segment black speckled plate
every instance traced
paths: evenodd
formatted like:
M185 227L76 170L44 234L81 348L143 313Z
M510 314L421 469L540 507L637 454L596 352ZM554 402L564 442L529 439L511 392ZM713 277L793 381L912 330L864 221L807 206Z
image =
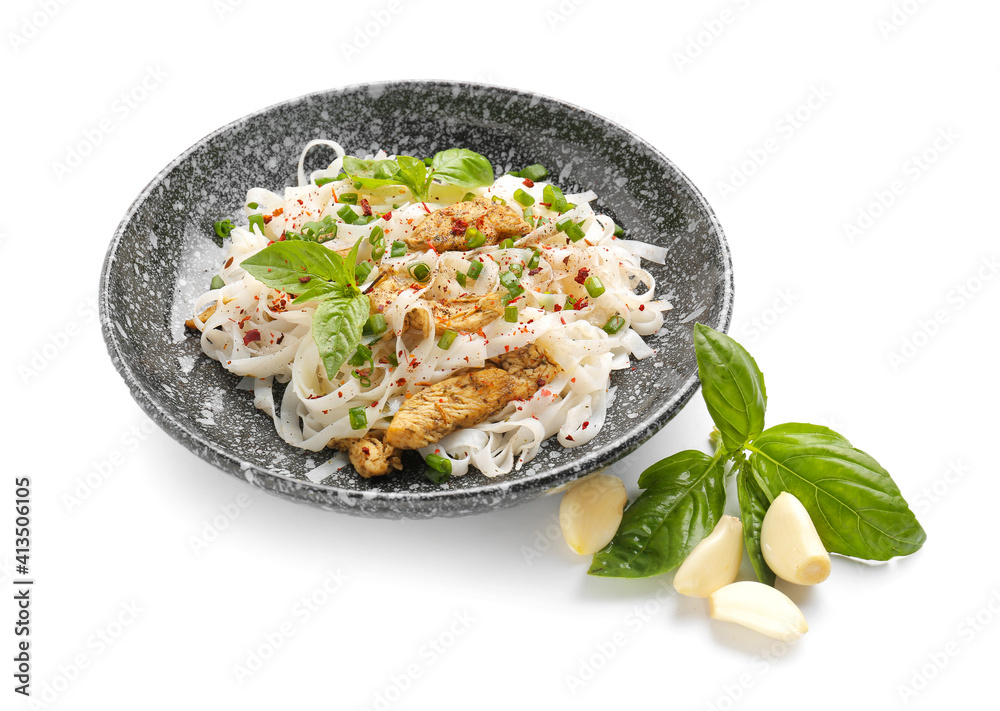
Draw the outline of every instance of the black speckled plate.
M509 506L534 498L562 483L594 471L629 453L664 426L694 394L698 386L692 338L693 323L700 321L720 330L728 329L733 301L733 267L720 225L703 196L673 164L649 144L622 127L578 107L543 96L481 84L438 82L389 82L321 92L273 106L218 129L171 162L135 200L116 231L107 254L100 285L101 324L110 356L138 403L169 434L213 465L273 493L355 515L389 517L459 516ZM611 376L618 393L602 433L587 445L565 450L552 437L523 469L492 480L473 472L440 486L425 480L416 464L397 474L364 481L348 465L316 484L304 476L328 457L295 449L280 440L269 417L253 408L251 394L234 388L239 381L201 353L198 339L186 333L182 325L221 262L222 249L214 243L212 225L217 218L238 216L248 187L258 186L276 190L296 183L296 166L302 146L315 137L335 139L354 155L383 150L421 156L452 147L468 147L491 158L498 174L540 161L566 193L592 189L600 196L596 206L624 226L628 237L667 246L668 264L646 266L657 279L657 296L674 304L661 331L647 339L657 354ZM311 152L309 170L325 166L334 154L321 148Z

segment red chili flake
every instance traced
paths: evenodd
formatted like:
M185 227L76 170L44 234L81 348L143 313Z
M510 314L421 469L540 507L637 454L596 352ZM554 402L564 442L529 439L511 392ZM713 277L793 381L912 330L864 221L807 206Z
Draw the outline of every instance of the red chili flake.
M570 435L566 435L566 439L570 441L575 441L573 437Z
M304 203L302 199L298 199L297 201L299 205L304 205Z
M542 206L548 207L552 207L551 206L552 203L542 202L537 203Z
M272 216L270 215L264 214L262 220L265 225L267 225L272 220Z
M252 329L246 333L243 339L244 345L248 345L252 342L261 340L261 335L258 329Z
M546 381L542 378L537 378L536 383L537 387L542 388L546 383Z
M304 284L309 282L311 280L311 276L303 276L298 278L299 282Z
M286 234L287 233L283 232L277 241L285 241L286 239Z
M510 351L510 347L509 345L505 345L505 352L509 352Z
M229 268L235 259L231 256L226 262L224 265L224 268Z
M391 211L390 211L383 214L382 217L383 220L387 221L391 219L392 213Z
M283 214L283 207L279 207L273 211L272 215L276 217L277 216L279 216Z
M562 325L566 325L565 319L561 317L560 322L561 320Z
M360 205L365 216L372 216L372 209L369 202L365 198L361 198Z
M589 421L584 421L582 424L582 425L581 429L585 430L589 425Z
M534 187L534 181L528 178L525 178L522 184L529 188Z
M553 308L555 312L561 311L563 307L559 304L555 304Z
M576 310L580 310L585 308L588 306L588 302L585 300L578 300L574 305L574 309Z
M639 309L640 311L644 311L644 304L640 304Z
M276 342L276 344L280 345L282 342L285 336L285 333L281 333L279 337Z
M540 268L536 268L529 270L528 275L530 276L534 276L542 271L542 269Z
M578 272L575 278L575 282L580 284L584 284L586 280L589 276L589 268L581 268Z
M422 205L427 213L430 214L431 212L429 208L427 206L425 202L421 202Z
M370 407L374 408L378 406L379 405L379 401L375 401L371 403Z
M570 255L566 255L562 261L564 265L568 265L568 260L569 262Z
M541 393L543 397L549 397L553 394L547 389L543 389L542 388Z
M396 386L401 387L407 383L406 378L401 378L396 381Z
M323 414L325 415L329 413L329 410L323 410L322 413Z
M463 235L468 228L468 224L466 221L459 219L454 219L451 231L453 235Z

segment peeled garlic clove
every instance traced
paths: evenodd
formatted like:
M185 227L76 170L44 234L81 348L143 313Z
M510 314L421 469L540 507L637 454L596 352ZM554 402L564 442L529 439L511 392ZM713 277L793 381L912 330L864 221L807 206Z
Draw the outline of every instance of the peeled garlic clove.
M771 586L759 582L743 581L730 584L715 591L709 597L709 613L713 619L735 623L775 639L787 642L793 641L809 630L802 611L785 595Z
M694 597L707 597L716 590L731 583L736 579L743 555L743 538L742 525L737 517L723 516L710 534L697 544L676 572L673 583L676 590L681 594Z
M831 569L830 558L805 507L795 496L783 491L771 504L764 517L761 528L761 547L764 560L777 576L790 582L802 585L814 585L827 579Z
M620 478L610 475L598 474L586 478L566 491L561 501L559 519L564 538L571 549L581 555L590 555L602 549L612 540L621 522L624 508L627 502L627 496L624 484Z

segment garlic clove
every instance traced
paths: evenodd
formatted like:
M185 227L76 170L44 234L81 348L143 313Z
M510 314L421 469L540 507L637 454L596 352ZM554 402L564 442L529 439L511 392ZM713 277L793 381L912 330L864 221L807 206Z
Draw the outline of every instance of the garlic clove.
M673 583L675 589L682 595L705 598L718 589L735 581L742 560L743 550L743 536L742 525L737 517L723 516L709 535L697 544L676 572Z
M621 524L627 496L623 481L614 475L596 474L582 480L567 490L563 496L560 506L559 519L564 538L571 549L581 555L590 555L602 549L611 541Z
M750 581L743 581L730 584L715 591L709 597L709 614L714 619L738 624L775 639L787 642L793 641L809 630L808 626L802 613L792 600L776 589L766 584Z
M830 558L805 507L794 495L788 492L782 492L773 501L765 514L761 528L761 549L765 562L777 576L787 581L802 585L812 585L822 582L828 578L831 568Z

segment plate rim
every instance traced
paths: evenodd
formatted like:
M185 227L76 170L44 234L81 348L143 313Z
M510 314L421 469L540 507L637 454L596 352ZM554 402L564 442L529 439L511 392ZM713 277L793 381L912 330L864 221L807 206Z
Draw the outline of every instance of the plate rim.
M362 491L277 473L234 455L189 428L158 402L133 373L120 348L120 342L109 315L110 272L127 227L139 208L174 168L217 136L276 107L289 107L320 97L374 88L432 86L499 91L568 108L599 119L647 149L653 156L669 165L708 217L715 232L723 263L723 296L717 329L727 333L733 317L735 289L732 255L721 224L708 200L688 176L670 159L651 143L612 119L567 101L539 93L496 84L451 80L383 80L372 82L363 82L320 90L270 104L227 123L202 137L165 165L146 185L129 206L114 232L103 261L98 292L99 317L103 339L113 364L140 408L159 426L188 449L214 466L255 484L255 478L259 476L319 492L344 504L339 510L352 512L358 502L378 500L411 502L418 505L443 499L461 499L499 492L505 498L527 491L538 491L542 496L551 489L610 465L632 452L666 426L687 403L701 385L696 371L684 382L682 387L640 427L581 459L571 461L556 469L509 481L489 480L474 488L391 492L374 490ZM259 487L299 502L318 503L268 487ZM573 478L565 469L577 469L585 472ZM502 503L482 510L503 509Z

